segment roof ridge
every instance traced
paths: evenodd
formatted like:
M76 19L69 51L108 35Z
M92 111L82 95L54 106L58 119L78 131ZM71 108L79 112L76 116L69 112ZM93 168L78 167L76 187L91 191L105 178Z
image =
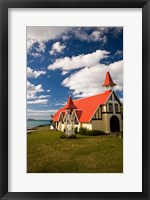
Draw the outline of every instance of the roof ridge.
M73 101L77 101L83 99L93 97L98 95L103 94L109 91L113 92L110 90L106 90L108 91L105 91L101 93L96 94L91 96L83 97L79 99L73 99Z

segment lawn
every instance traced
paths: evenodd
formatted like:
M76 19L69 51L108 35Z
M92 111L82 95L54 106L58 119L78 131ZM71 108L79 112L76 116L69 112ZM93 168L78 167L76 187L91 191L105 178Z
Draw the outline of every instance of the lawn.
M56 131L50 131L48 127L44 127L36 129L37 130L27 134L27 172L30 173L123 173L123 139L113 135L93 136L89 136L77 135L77 139L65 139L59 138L62 132Z

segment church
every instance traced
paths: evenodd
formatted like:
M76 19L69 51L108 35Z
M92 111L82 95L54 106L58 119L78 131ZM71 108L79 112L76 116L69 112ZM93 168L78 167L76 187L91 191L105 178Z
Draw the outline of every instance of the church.
M53 121L56 129L62 131L66 130L68 123L69 125L69 122L73 129L77 126L78 130L82 127L91 130L100 130L106 133L107 134L115 132L122 132L123 130L123 118L121 110L122 104L121 102L114 91L114 88L116 85L113 81L109 72L107 70L104 82L102 86L105 87L105 91L102 93L87 97L74 100L69 96L68 101L64 107L59 109L54 115L53 117Z

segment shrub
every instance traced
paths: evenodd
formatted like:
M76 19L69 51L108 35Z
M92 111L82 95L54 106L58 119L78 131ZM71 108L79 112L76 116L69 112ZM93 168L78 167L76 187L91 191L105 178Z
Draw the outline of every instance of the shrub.
M100 130L87 130L86 133L86 135L96 136L97 135L105 135L105 132L104 132Z
M78 127L75 127L75 131L74 129L76 135L78 132Z
M84 135L86 135L86 130L87 132L86 128L81 127L79 130L79 134Z
M63 132L60 136L60 138L65 139L66 138L71 139L75 139L76 137L76 135L75 134L67 135L64 133Z
M66 138L65 132L64 134L63 132L60 136L60 138Z
M74 134L71 135L66 137L69 139L76 139L78 137Z

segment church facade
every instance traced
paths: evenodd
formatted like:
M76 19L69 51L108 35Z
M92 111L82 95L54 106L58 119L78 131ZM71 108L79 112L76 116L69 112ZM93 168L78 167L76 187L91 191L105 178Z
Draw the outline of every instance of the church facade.
M113 81L111 77L109 72L106 72L106 76L103 85L106 89L103 93L97 94L89 97L81 98L73 101L71 97L68 98L68 101L64 107L59 109L55 114L53 117L54 124L56 129L62 131L66 130L69 124L73 130L76 126L78 129L82 127L91 130L99 130L103 131L108 134L112 132L122 132L123 130L123 122L122 109L121 111L122 104L121 102L115 93L113 89L116 84Z

